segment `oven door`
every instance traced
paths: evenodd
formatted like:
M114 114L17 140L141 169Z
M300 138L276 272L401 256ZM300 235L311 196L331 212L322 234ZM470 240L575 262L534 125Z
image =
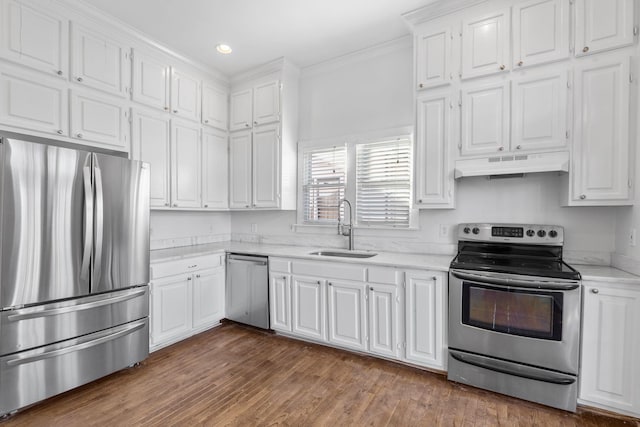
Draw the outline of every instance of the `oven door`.
M449 283L449 347L455 349L577 375L580 328L580 282L573 280L553 279L509 274L451 269Z

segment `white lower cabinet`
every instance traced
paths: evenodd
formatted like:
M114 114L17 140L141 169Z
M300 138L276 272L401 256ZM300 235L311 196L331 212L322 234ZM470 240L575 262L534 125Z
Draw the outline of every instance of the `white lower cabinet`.
M366 296L367 296L365 284L356 282L336 281L331 280L327 282L328 288L328 298L329 328L328 341L339 346L347 347L362 351L367 351L366 302Z
M638 362L640 355L640 291L637 285L628 285L583 281L583 316L579 402L585 404L640 417L640 366Z
M224 304L225 298L225 273L224 254L217 254L151 264L151 307L150 349L153 351L188 337L218 324L225 316Z
M291 275L276 273L270 273L270 289L269 291L271 328L278 331L292 332L291 307Z
M295 334L322 341L326 340L326 298L325 281L319 278L299 276L292 276L292 283L292 332Z

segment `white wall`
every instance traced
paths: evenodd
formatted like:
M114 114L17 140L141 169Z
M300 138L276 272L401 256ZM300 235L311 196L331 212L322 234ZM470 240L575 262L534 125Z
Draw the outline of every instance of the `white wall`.
M151 211L150 218L150 231L151 249L157 249L169 247L194 245L229 240L231 231L230 212L225 212Z
M420 229L408 231L370 230L356 230L356 247L369 249L451 253L455 250L455 227L458 223L475 221L558 224L565 227L566 235L565 251L569 259L608 264L611 251L615 251L616 213L627 208L605 207L594 208L586 207L560 208L560 180L556 174L535 174L524 177L489 181L485 178L466 178L457 183L457 208L453 210L423 210L420 215ZM413 124L412 48L410 39L403 39L377 48L305 69L302 73L300 93L300 135L303 140L347 135ZM296 222L296 212L233 212L231 218L231 228L235 238L273 243L295 243L313 246L346 246L346 238L337 236L334 229L311 230L306 226L293 231L291 225ZM448 236L440 236L441 224L448 230ZM257 224L257 233L251 233L251 224Z

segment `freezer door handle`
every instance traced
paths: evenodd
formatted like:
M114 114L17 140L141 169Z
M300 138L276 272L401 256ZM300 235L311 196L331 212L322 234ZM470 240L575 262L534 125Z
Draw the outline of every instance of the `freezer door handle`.
M95 187L96 194L95 205L95 219L96 223L95 228L94 278L94 283L99 283L101 276L103 242L104 224L104 198L102 177L101 170L98 165L97 158L94 153L94 165Z
M114 304L136 298L142 295L146 292L146 287L132 290L124 294L117 295L113 297L105 299L103 296L93 298L88 302L82 303L75 305L45 309L37 308L39 309L28 308L16 310L15 313L6 318L10 321L18 321L35 318L54 316L66 313L91 309L102 306Z
M88 166L84 166L83 169L84 193L85 197L84 216L84 247L80 277L85 280L88 280L89 276L89 270L91 258L91 252L93 243L92 216L93 218L94 200L91 179L91 168Z
M30 356L19 356L6 360L6 364L10 366L22 365L39 361L46 359L60 356L69 353L78 351L99 345L105 342L114 340L121 337L129 334L139 329L143 328L146 324L147 318L128 324L118 328L116 331L89 341L63 348Z

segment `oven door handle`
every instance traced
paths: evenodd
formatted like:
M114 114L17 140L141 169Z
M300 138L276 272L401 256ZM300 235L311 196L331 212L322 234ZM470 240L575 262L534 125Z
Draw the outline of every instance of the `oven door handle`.
M450 349L449 352L453 358L460 362L486 369L500 373L521 377L527 379L535 380L560 385L570 385L577 381L575 377L565 374L543 371L542 369L530 367L525 365L510 366L512 363L491 359L481 356L459 352Z
M458 279L474 281L489 284L538 289L545 290L561 290L566 291L576 289L580 287L579 281L569 280L564 281L554 280L540 280L524 279L508 277L501 277L495 273L469 272L464 272L457 270L451 270L451 274Z

